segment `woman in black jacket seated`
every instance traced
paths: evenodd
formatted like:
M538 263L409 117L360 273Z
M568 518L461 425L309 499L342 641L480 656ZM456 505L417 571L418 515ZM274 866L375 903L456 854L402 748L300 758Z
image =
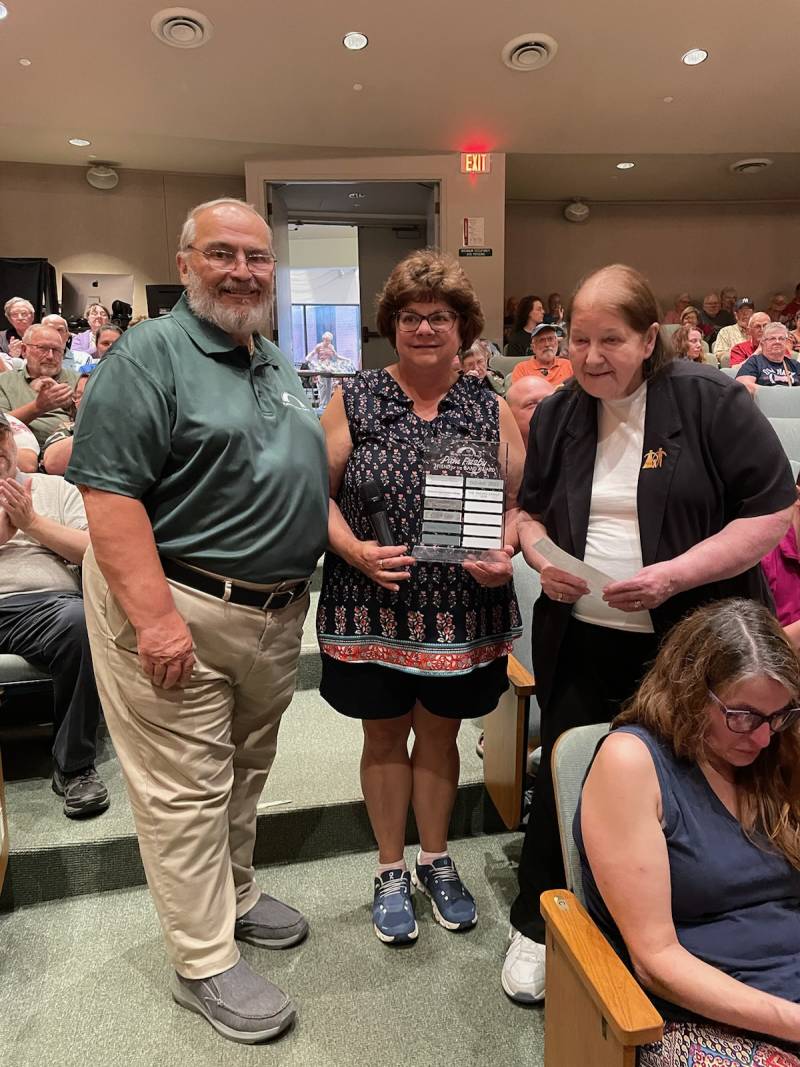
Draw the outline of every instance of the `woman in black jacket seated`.
M775 619L761 604L733 599L701 608L674 628L635 697L603 740L587 777L574 823L588 910L604 934L654 1000L666 1023L663 1040L640 1051L639 1067L692 1067L697 1064L743 1067L800 1067L800 828L800 662Z
M576 383L542 400L532 418L520 504L519 536L525 559L541 573L542 594L534 606L532 659L541 713L542 759L518 872L520 892L511 909L511 939L502 973L503 988L514 1000L529 1001L544 997L545 973L544 926L538 909L541 892L565 884L550 770L550 754L559 734L573 726L610 721L635 692L662 639L678 619L706 602L737 596L772 603L759 563L786 533L796 492L789 462L772 427L742 387L713 367L673 358L659 333L660 310L646 279L632 268L616 265L596 271L581 283L571 303L569 348ZM535 547L544 534L574 558L561 569ZM601 575L592 591L575 571L577 558Z

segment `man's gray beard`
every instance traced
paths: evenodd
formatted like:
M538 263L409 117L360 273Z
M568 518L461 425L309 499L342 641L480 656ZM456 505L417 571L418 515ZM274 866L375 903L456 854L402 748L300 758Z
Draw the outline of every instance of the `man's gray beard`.
M265 333L269 324L272 300L271 287L261 291L258 303L254 306L237 308L224 306L201 280L196 273L189 270L186 289L188 303L195 314L200 318L212 323L229 335L237 336L255 333Z

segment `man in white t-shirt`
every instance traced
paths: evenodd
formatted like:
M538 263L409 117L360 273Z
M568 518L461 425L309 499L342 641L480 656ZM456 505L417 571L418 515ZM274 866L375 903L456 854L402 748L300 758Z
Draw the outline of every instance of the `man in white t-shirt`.
M53 790L64 799L64 813L72 819L105 812L109 805L108 791L95 770L96 736L100 711L77 571L90 540L80 492L61 478L39 474L28 475L19 472L14 434L7 417L0 415L0 653L19 655L50 672L53 678L54 700Z

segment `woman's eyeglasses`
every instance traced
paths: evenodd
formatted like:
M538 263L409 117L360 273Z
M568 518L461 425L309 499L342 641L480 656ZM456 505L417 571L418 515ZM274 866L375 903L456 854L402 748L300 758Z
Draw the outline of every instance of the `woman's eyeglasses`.
M800 707L788 708L768 716L754 711L729 708L709 689L709 694L720 707L725 717L727 727L733 732L743 734L755 732L766 722L769 726L772 734L784 731L794 724L800 716Z
M398 329L403 332L416 332L423 321L427 322L430 328L436 332L446 332L452 329L458 318L458 314L450 310L440 310L427 315L422 315L409 311L401 311L396 314L396 318Z

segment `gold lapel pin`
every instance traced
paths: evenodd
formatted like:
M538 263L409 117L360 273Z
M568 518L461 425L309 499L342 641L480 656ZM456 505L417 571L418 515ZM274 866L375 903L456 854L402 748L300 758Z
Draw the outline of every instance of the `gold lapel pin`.
M645 455L642 469L660 469L667 454L663 447L656 450L649 450Z

